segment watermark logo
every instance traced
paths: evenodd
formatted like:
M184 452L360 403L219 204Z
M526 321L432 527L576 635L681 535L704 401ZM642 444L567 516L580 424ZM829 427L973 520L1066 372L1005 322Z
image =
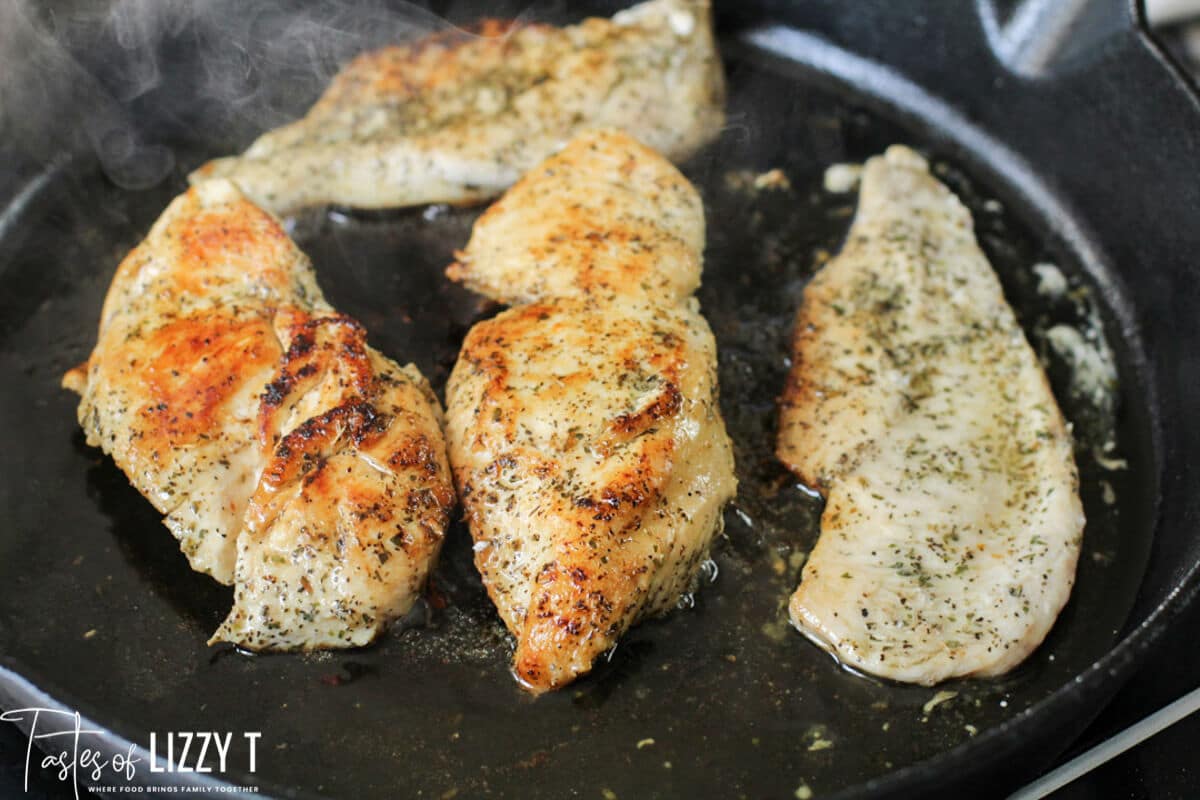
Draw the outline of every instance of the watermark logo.
M84 728L80 713L50 708L31 707L11 710L0 713L0 721L27 724L29 732L26 754L24 789L28 792L30 769L35 764L52 771L59 781L72 781L77 800L81 783L92 793L178 793L197 794L212 793L231 794L257 792L257 786L210 785L200 784L181 785L180 778L167 782L173 774L204 774L218 776L232 768L255 774L257 767L257 746L262 732L244 732L239 735L245 744L246 763L231 764L235 733L210 731L150 733L149 746L142 752L132 743L126 752L110 752L90 737L101 736L103 731Z

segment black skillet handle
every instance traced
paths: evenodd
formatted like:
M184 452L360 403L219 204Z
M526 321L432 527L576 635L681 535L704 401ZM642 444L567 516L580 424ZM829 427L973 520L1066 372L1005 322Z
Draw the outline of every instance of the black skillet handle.
M1133 33L1140 35L1145 30L1143 9L1139 0L976 0L975 7L981 30L993 54L1012 73L1029 78L1047 77L1057 73L1085 68L1096 57L1104 53L1108 42L1114 37L1125 37Z
M719 29L726 32L775 24L790 25L874 60L893 65L923 85L940 85L946 80L946 68L964 71L963 80L991 74L1006 74L1022 79L1044 79L1082 71L1124 42L1146 37L1142 0L973 0L969 4L956 0L907 0L903 3L830 0L713 0Z

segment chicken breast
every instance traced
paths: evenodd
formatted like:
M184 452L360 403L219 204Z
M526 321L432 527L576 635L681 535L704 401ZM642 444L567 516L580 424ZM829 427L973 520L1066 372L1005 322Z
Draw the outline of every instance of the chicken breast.
M562 216L567 226L554 254L528 265L531 279L561 269L565 274L540 285L567 287L562 295L520 305L472 328L447 387L447 435L455 476L475 544L476 562L490 595L517 642L513 670L526 687L537 692L560 687L582 674L637 621L672 609L693 587L714 535L722 529L722 510L736 489L732 451L718 407L715 342L694 298L663 292L650 276L656 242L671 242L664 264L691 264L698 282L704 219L695 192L664 159L621 133L597 132L579 136L562 153L531 173L477 230L468 248L482 265L499 263L485 245L497 230L506 234L498 251L520 254L523 230L536 242L547 230L516 198L541 198L560 187L560 166L581 175L580 194L602 192L588 213L574 213L570 194L544 212ZM622 281L617 258L601 293L570 282L570 276L589 276L587 254L607 248L602 242L628 242L654 218L629 180L609 182L587 172L607 175L613 163L628 165L630 175L669 174L671 189L658 195L681 205L661 208L664 229L686 216L696 244L685 256L665 231L647 232L644 251L631 250L638 278ZM626 216L626 201L646 215ZM515 261L505 266L516 277L520 270Z
M435 397L414 367L399 367L368 347L361 326L329 308L314 280L312 267L273 217L247 201L230 181L209 181L175 200L118 269L103 307L97 344L87 363L65 375L64 385L83 395L77 415L91 445L102 447L161 513L194 569L236 586L235 607L215 638L255 649L288 649L363 645L412 604L436 555L454 498Z
M439 202L461 203L495 196L586 127L619 126L672 158L683 159L715 135L723 124L723 76L713 40L708 0L652 0L606 19L589 19L578 25L560 29L544 25L517 26L493 21L482 23L477 36L458 30L411 44L388 47L361 55L336 76L328 90L303 119L263 135L242 156L215 160L195 171L192 182L214 177L230 177L258 204L280 213L321 203L376 209Z
M506 305L560 297L591 297L602 300L617 295L642 295L670 305L688 299L700 284L701 258L705 241L705 219L700 197L684 176L657 153L614 130L597 130L574 142L563 154L550 158L524 176L476 221L468 246L448 270L449 277Z
M883 678L929 685L957 676L1002 674L1022 661L1043 639L1070 596L1084 523L1070 434L1035 355L1004 298L999 280L976 243L969 210L929 173L925 160L907 148L894 147L865 165L857 214L842 252L819 272L806 289L795 332L794 363L783 395L777 453L789 467L827 498L819 536L789 607L794 625L846 664Z

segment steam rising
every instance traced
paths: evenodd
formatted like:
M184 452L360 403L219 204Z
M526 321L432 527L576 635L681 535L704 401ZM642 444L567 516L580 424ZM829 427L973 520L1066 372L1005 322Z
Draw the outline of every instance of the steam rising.
M241 151L257 133L299 117L343 64L363 50L413 39L447 28L450 23L429 11L407 4L385 6L381 1L323 0L313 3L284 0L248 3L235 0L116 0L110 3L69 2L52 9L35 0L0 1L0 141L34 166L47 164L66 153L93 152L110 179L125 189L146 189L212 155Z

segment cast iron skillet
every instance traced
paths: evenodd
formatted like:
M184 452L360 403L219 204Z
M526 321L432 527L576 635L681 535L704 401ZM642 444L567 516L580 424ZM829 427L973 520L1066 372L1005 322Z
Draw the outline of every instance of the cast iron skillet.
M730 124L722 138L685 167L705 195L710 231L702 304L719 340L723 409L736 445L741 492L693 607L635 629L590 678L533 702L507 676L508 642L470 563L470 541L460 524L452 529L426 605L376 646L348 653L253 658L203 644L229 604L231 592L192 572L152 510L101 453L86 446L74 422L75 398L57 388L61 372L86 356L111 272L203 158L242 148L257 129L300 112L347 54L434 19L408 9L220 3L178 19L140 4L116 4L107 25L86 26L69 5L56 13L57 40L36 35L37 23L5 24L4 49L21 55L20 83L0 83L7 128L0 235L0 707L41 706L79 710L106 748L123 752L170 731L232 731L236 739L226 774L138 774L151 782L251 784L277 796L792 797L799 789L850 797L1009 790L1044 767L1082 730L1198 590L1197 488L1197 289L1191 271L1198 243L1200 104L1143 32L1130 2L826 2L729 4L719 16L730 86ZM944 686L957 695L935 706L933 690L890 685L849 674L784 625L782 605L814 540L820 507L769 455L791 317L806 279L844 233L855 199L819 189L824 165L871 155L896 140L922 148L975 212L977 230L1075 428L1088 524L1076 592L1046 644L1011 677ZM365 322L377 348L420 366L440 390L468 326L493 311L440 275L478 211L434 208L384 214L313 211L292 224L334 304ZM1073 325L1106 342L1118 369L1119 387L1099 399L1072 391L1070 367L1045 344L1053 324ZM1070 279L1069 298L1039 295L1034 263L1055 262ZM755 191L747 177L778 166L792 187ZM550 7L525 13L557 21L579 18L585 9ZM241 733L262 732L253 776ZM437 8L457 22L478 16L479 7Z

